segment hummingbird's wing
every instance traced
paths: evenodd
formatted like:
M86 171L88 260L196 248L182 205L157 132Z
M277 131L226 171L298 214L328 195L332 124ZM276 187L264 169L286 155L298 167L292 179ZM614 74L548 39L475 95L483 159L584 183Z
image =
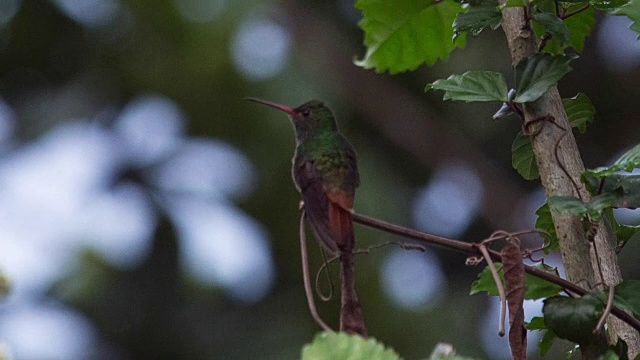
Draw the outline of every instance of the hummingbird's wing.
M294 169L294 178L303 198L308 222L312 226L315 236L331 254L337 253L339 248L347 244L353 244L353 228L351 216L348 210L352 208L355 189L359 181L356 168L352 165L342 170L355 173L349 176L353 181L344 182L344 186L332 187L328 188L328 180L318 168L316 161L309 159L298 162Z
M331 254L336 254L338 250L334 234L329 221L329 201L325 191L323 177L316 167L314 161L309 160L298 163L294 170L294 178L303 198L307 221L311 226L316 237L326 250Z

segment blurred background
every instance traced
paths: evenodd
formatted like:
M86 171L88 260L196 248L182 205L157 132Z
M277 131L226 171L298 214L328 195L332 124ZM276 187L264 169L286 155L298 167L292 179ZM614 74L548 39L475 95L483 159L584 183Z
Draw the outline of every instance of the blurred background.
M521 125L514 118L494 123L490 118L500 105L441 102L441 93L423 93L425 83L469 70L511 71L505 39L500 32L484 32L453 53L448 62L400 75L377 74L354 66L352 60L365 54L357 22L361 17L351 1L165 0L0 0L0 272L11 281L11 292L0 304L0 352L18 359L294 359L319 330L309 315L302 285L298 237L299 197L290 178L290 160L295 146L292 127L283 113L242 100L251 95L295 106L311 99L322 99L333 108L342 130L358 151L362 183L356 198L356 211L392 222L465 241L478 241L497 229L516 230L531 228L544 197L538 183L523 181L511 167L510 147ZM467 296L478 268L464 266L465 255L433 247L422 253L388 246L357 257L357 285L370 334L409 359L426 358L437 341L451 343L461 354L491 359L508 358L507 340L497 337L497 302L483 295ZM640 48L626 18L600 18L583 54L559 88L565 98L584 92L597 107L596 121L578 140L587 167L604 166L640 140ZM400 239L358 225L355 232L360 248ZM625 278L639 277L640 268L634 256L640 246L631 242L620 256ZM323 318L336 327L339 305L337 300L317 305ZM321 263L319 249L310 236L310 257L314 274ZM637 212L617 212L622 222L639 223ZM540 303L527 303L527 319L540 313ZM567 344L554 347L557 357ZM528 341L535 350L535 333ZM560 263L553 255L547 262Z

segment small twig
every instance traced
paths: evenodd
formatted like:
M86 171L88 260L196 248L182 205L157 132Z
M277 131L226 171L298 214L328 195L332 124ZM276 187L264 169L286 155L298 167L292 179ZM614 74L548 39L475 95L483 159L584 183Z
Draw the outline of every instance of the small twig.
M556 161L558 165L562 171L572 184L576 193L580 199L580 200L584 201L580 191L580 187L579 186L570 174L561 160L558 151L560 147L560 143L569 132L565 131L558 139L554 147L554 154Z
M321 246L320 249L323 260L323 264L316 274L315 283L315 287L316 293L322 301L326 302L330 301L333 297L334 286L331 277L329 273L328 264L330 262L338 258L337 256L333 258L328 262L324 250ZM323 294L319 284L320 284L319 278L322 271L326 274L328 285L329 283L329 292L327 296Z
M559 17L562 15L560 5L558 0L554 0L555 11L555 15Z
M558 16L560 17L560 19L564 20L570 17L578 14L586 10L591 6L589 5L591 4L587 3L585 5L578 9L573 12L569 13L563 13L562 16Z
M505 333L506 301L506 297L501 279L497 271L486 246L484 241L478 247L480 251L483 255L485 259L490 270L499 293L500 301L499 331L498 332L499 336L503 337Z
M595 234L589 234L593 228L597 229L597 227L594 227L593 224L590 224L591 227L587 235L587 238L593 247L598 273L600 277L600 281L604 281L605 278L603 273L601 264L600 263L600 258L598 252L598 248L596 243L594 240Z
M317 324L325 331L333 331L320 317L317 311L310 282L310 278L307 248L305 229L305 212L303 208L301 215L299 230L302 264L304 287L309 309L312 317Z
M364 249L358 249L352 252L354 255L363 254L369 254L371 250L377 249L391 245L396 245L405 250L414 250L422 252L426 251L425 247L421 245L403 243L401 242L390 241L384 243L372 245Z
M599 320L597 325L593 331L594 334L598 333L603 327L605 323L607 318L611 312L613 306L615 291L615 286L610 286L609 289L607 303L603 313Z
M538 50L537 50L539 53L543 51L546 46L548 42L552 37L552 36L550 33L546 32L541 36L539 45L538 46Z
M523 124L522 130L524 135L534 137L538 135L542 129L542 127L538 128L531 132L531 127L539 123L543 123L548 122L554 125L559 129L563 131L567 131L564 127L557 123L554 117L549 115L545 115L547 116L542 116L531 120Z
M519 118L524 121L524 114L522 110L518 105L518 104L510 100L506 102L507 106L518 115Z

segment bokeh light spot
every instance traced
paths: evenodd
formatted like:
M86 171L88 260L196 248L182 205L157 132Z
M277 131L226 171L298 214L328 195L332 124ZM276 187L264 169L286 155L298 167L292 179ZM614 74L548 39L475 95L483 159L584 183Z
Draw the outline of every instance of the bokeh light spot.
M476 210L480 204L483 196L483 186L476 172L470 167L463 163L456 162L446 164L437 170L430 183L417 194L413 208L413 219L418 228L424 231L452 237L462 234L473 219Z
M126 106L114 125L114 131L120 135L124 143L123 147L126 151L124 155L130 158L132 162L142 164L152 163L166 156L180 144L184 130L184 117L181 111L175 103L166 97L155 95L147 95L136 99Z
M151 181L159 187L169 191L178 192L187 192L220 198L244 198L250 193L254 186L254 169L248 158L237 149L224 141L205 139L193 139L184 143L176 153L152 171Z
M68 16L84 26L91 28L98 28L110 25L112 21L122 9L122 4L117 0L54 0L54 3Z
M233 63L241 74L250 80L262 80L274 77L283 71L288 63L291 43L291 37L288 31L281 25L271 20L262 18L251 17L241 23L232 41L232 47L231 51Z
M637 39L638 34L629 28L632 22L632 20L625 16L607 16L602 17L597 35L597 46L600 55L605 61L607 68L618 73L628 73L640 65L640 43Z
M405 309L412 310L424 309L436 305L446 292L446 282L438 258L428 251L423 253L415 251L395 250L386 257L381 270L383 287L386 293L395 304Z
M230 205L207 202L191 198L176 198L169 202L168 207L172 214L181 237L180 250L182 263L187 272L203 283L209 285L222 285L231 297L244 302L251 303L261 300L271 288L275 275L271 252L265 232L255 221Z
M94 198L78 216L77 220L78 226L76 237L85 241L84 246L98 251L110 264L122 269L130 268L138 264L145 259L151 248L153 233L156 223L156 218L148 198L141 188L131 183L122 183L113 189L97 194Z
M32 305L26 304L19 306L12 306L3 316L2 322L0 322L0 337L5 341L10 352L15 359L26 360L37 360L41 359L54 360L63 360L88 359L96 341L96 332L90 322L79 314L66 308L52 305Z
M0 28L6 26L13 18L21 7L21 0L0 0Z
M173 0L174 5L180 14L182 16L187 20L196 23L202 23L211 21L221 15L225 9L227 4L226 0Z

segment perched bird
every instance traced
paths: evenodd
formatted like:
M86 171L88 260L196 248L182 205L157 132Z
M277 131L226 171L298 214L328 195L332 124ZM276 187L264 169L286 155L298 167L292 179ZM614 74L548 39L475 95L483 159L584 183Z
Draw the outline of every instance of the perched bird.
M333 114L329 108L320 101L313 100L295 108L255 98L247 98L249 100L273 107L288 114L294 126L296 135L296 147L293 159L292 175L297 189L302 195L308 222L311 226L316 237L330 254L335 255L341 250L351 250L353 246L353 227L350 213L344 210L353 208L355 191L360 182L355 151L353 147L339 131Z
M297 189L302 195L307 222L311 225L315 235L326 251L333 255L339 255L342 281L341 296L340 330L366 337L367 333L355 288L353 256L354 242L354 230L350 211L353 206L355 191L360 182L355 151L353 147L339 131L333 114L329 108L320 101L313 100L294 108L268 101L254 98L246 98L252 101L276 108L288 114L293 124L296 136L296 147L293 159L292 175Z

